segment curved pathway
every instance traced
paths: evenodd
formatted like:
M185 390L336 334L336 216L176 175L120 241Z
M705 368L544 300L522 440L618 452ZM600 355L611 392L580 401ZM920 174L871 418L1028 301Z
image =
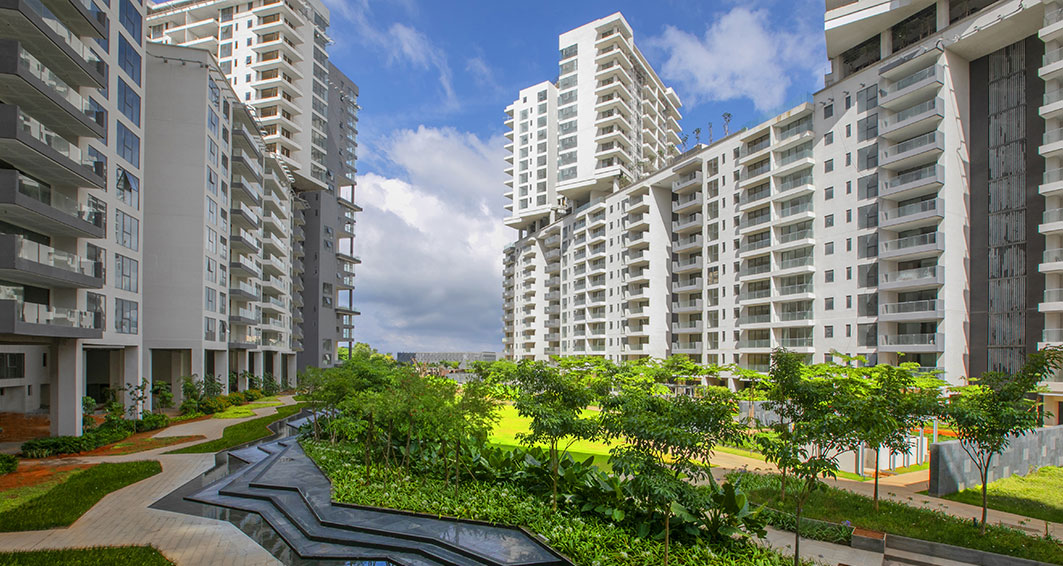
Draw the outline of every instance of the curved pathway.
M153 545L177 565L253 566L280 565L279 561L234 525L228 522L148 508L156 501L214 466L214 454L163 454L186 445L182 444L127 455L71 458L70 462L116 462L155 459L163 466L161 473L109 494L69 527L42 531L0 533L0 551L16 551L97 546ZM240 419L210 419L171 426L159 432L156 436L204 435L207 441L220 438L225 427L253 418L276 413L275 406L256 409L253 416ZM282 406L294 404L292 396L281 396Z

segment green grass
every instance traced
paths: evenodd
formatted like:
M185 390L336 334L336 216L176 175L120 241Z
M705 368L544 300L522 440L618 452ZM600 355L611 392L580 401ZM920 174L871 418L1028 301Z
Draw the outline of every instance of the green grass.
M1063 467L1043 467L1025 476L1013 476L992 482L987 486L988 508L1052 522L1063 522ZM945 497L943 498L981 507L981 489L980 485Z
M970 521L951 516L940 510L915 506L924 503L911 497L911 505L880 499L878 512L873 509L871 498L827 486L811 495L803 510L803 517L838 523L849 521L855 527L919 539L1056 564L1063 564L1063 548L1056 541L1032 536L1011 528L989 525L985 536L980 535L979 527ZM758 504L765 504L780 511L793 512L793 497L788 496L785 502L778 501L780 482L779 475L745 474L741 482L751 500Z
M161 465L155 460L114 463L103 463L71 475L66 480L40 495L0 514L0 532L39 530L70 525L107 494L152 476L161 472Z
M929 470L929 461L927 461L922 464L916 464L909 466L895 469L890 471L892 474L897 475L919 471Z
M58 472L46 481L35 485L11 488L0 492L0 513L14 508L42 495L63 482L71 475L80 470L66 470L68 471Z
M276 397L267 397L248 404L236 406L231 406L221 412L213 414L213 418L224 419L229 419L244 418L254 416L254 410L266 407L277 406L283 405Z
M56 565L73 566L173 566L172 562L168 560L154 548L145 546L129 546L125 547L100 547L79 549L45 550L22 552L0 553L0 566L52 566Z
M172 451L166 454L214 453L263 438L273 434L267 427L272 422L292 416L304 408L304 403L278 407L276 413L241 422L226 427L221 438Z

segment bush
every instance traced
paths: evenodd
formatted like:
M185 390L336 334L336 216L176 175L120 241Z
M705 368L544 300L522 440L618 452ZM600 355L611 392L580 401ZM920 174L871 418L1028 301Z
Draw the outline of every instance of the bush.
M227 399L220 397L209 397L202 400L199 404L199 410L206 414L212 414L223 411L230 405Z
M180 407L180 412L184 415L188 415L193 414L200 413L199 402L195 399L188 398L183 401Z
M152 388L152 392L155 396L154 405L160 409L173 407L174 394L171 391L170 384L165 382L159 381L161 382L153 382Z
M33 439L22 444L21 449L23 455L29 458L43 458L51 456L86 452L125 439L136 431L138 421L110 420L98 428L85 432L81 437L69 436L61 436Z
M82 411L83 415L90 415L95 412L97 404L96 400L90 396L84 396L81 401L82 407Z
M232 392L227 395L227 400L231 406L242 405L247 403L248 401L247 397L243 394L239 392Z
M170 424L170 420L166 415L153 413L148 413L141 420L137 421L135 427L137 432L144 432L164 428Z
M14 472L17 468L18 464L18 460L15 456L7 454L0 454L0 475L5 475Z
M242 393L248 402L253 402L264 397L263 393L257 389L249 389Z
M275 395L279 390L279 385L276 379L271 373L267 372L262 376L262 385L263 393L267 396Z

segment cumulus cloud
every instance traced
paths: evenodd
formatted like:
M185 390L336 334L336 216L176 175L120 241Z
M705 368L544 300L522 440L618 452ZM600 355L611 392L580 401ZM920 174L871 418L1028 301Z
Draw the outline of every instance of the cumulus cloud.
M647 45L665 51L666 59L659 69L662 77L675 85L689 107L704 102L749 98L760 111L775 110L786 101L787 91L796 81L809 90L813 80L821 80L825 56L821 53L822 29L789 19L784 25L772 23L769 10L750 8L744 5L735 7L710 23L701 37L668 25L660 36L649 38Z
M362 260L355 297L362 311L355 339L365 341L384 352L407 351L501 350L501 249L513 236L502 224L503 158L502 139L482 140L473 135L451 129L420 128L397 133L384 145L386 155L403 173L392 178L375 173L359 174L356 200L363 207L355 243Z
M426 35L415 28L402 23L393 23L388 26L382 26L371 19L370 0L324 0L332 15L331 27L335 30L345 28L352 31L333 38L341 45L355 43L371 48L383 54L388 64L407 64L416 69L436 71L446 107L457 107L457 99L453 87L452 74L445 52L433 43ZM406 0L402 4L408 13L415 13L417 9L412 0ZM346 26L337 26L336 16L345 21Z

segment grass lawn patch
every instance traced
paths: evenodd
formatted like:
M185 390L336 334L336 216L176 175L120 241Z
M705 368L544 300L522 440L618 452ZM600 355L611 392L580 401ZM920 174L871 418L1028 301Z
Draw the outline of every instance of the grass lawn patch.
M105 456L126 455L205 439L203 435L152 437L159 431L150 431L143 433L139 433L119 442L102 447L92 451L79 454L78 456Z
M283 405L276 397L269 397L245 405L231 406L220 412L213 415L213 418L220 419L229 419L244 418L254 416L254 410L266 407L277 406Z
M488 521L493 523L524 526L545 537L553 548L571 558L577 566L658 566L663 563L663 542L649 537L641 538L618 525L601 520L595 516L580 514L577 509L561 504L555 512L548 502L516 485L481 481L462 481L455 495L454 484L446 485L443 480L417 475L407 476L400 470L384 469L366 484L362 468L351 463L359 461L358 454L347 447L303 441L304 450L316 460L333 482L333 499L342 502L406 510L434 515ZM792 564L792 559L752 543L736 542L728 546L690 540L682 542L673 541L669 563L673 566L781 566Z
M274 422L291 416L297 413L305 407L305 403L296 404L278 407L276 413L241 422L226 427L221 438L211 441L190 446L166 453L168 454L214 453L263 438L273 434L266 426Z
M988 508L1053 522L1063 522L1063 468L1048 466L1039 469L1025 476L1015 475L987 484ZM947 496L943 498L981 507L981 487L977 486Z
M0 564L7 566L51 566L59 564L66 566L172 566L173 564L155 549L147 546L128 546L126 547L98 547L90 548L0 553Z
M0 532L39 530L70 525L107 494L162 472L158 461L136 461L118 463L103 463L73 474L46 492L0 514Z
M912 505L881 499L879 512L874 511L871 498L832 487L824 487L811 495L803 510L802 517L838 523L849 521L853 527L947 544L1056 564L1063 564L1063 548L1056 541L1028 535L1018 530L1001 526L987 525L986 536L981 536L979 527L971 521L951 516L940 510L914 506L922 503L913 498ZM793 496L788 496L785 502L777 500L781 484L779 475L742 474L742 484L751 501L793 514Z
M510 404L504 404L499 407L500 420L488 440L493 443L504 446L520 446L521 444L517 439L517 434L529 432L531 419L520 416L514 406ZM577 440L569 448L569 453L573 454L573 459L585 459L588 456L595 456L597 463L599 455L608 458L609 450L614 444L606 442ZM594 409L585 410L584 416L596 415L598 411ZM581 458L577 458L577 454L583 455ZM540 446L548 447L544 444Z
M929 469L929 460L928 460L922 464L918 464L887 471L894 475L898 475L920 471L924 471Z
M66 480L71 475L92 465L59 466L39 465L28 465L24 463L17 472L4 477L6 485L0 489L0 513L19 506L45 493Z

